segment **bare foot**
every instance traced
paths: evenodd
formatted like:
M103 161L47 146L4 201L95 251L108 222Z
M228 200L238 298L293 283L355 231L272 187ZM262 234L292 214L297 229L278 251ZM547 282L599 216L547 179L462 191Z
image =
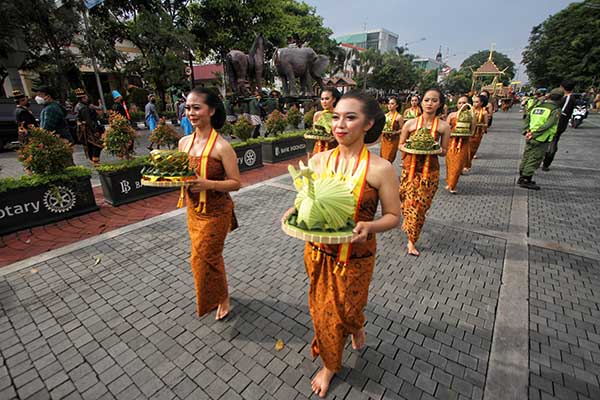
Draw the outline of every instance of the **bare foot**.
M470 169L468 168L463 168L462 174L466 174L465 175L469 173L470 171Z
M478 158L476 154L475 156L474 154L473 159L477 159Z
M453 189L449 189L449 192L452 194L454 194L458 193L457 190Z
M451 189L450 188L449 185L446 185L445 188L447 190Z
M323 398L326 396L331 380L336 372L330 370L325 367L323 367L317 374L311 383L312 391L320 397Z
M216 320L221 320L225 318L228 315L230 307L230 300L228 296L223 302L219 304L216 314Z
M354 350L361 350L365 345L366 339L366 335L365 330L366 329L362 328L354 334L351 335L352 341L352 346Z
M421 253L417 250L415 244L410 241L408 241L407 248L408 254L416 256L419 256L420 254Z

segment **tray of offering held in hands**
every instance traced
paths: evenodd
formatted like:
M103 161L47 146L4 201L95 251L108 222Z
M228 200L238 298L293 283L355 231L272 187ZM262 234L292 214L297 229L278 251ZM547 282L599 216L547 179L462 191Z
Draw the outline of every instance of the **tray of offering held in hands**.
M197 180L195 173L189 167L188 153L175 150L154 150L150 152L149 160L149 164L143 167L141 171L142 176L141 183L144 186L159 187L180 187L194 184Z
M330 231L309 230L303 229L290 223L290 218L287 220L282 222L282 229L288 236L305 241L326 244L338 244L347 243L351 241L354 234L351 228L347 230L336 231L328 232Z

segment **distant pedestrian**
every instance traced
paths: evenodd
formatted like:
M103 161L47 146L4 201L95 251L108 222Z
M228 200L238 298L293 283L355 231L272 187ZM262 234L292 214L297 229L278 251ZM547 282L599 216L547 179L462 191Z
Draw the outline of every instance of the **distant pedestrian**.
M145 106L145 120L148 127L150 131L153 131L157 125L159 120L159 116L157 112L156 105L156 97L151 93L148 97L148 102Z
M131 117L126 103L119 91L113 89L112 94L112 95L114 102L112 109L114 111L121 115L129 121L131 122Z
M74 144L74 140L68 128L66 120L67 113L66 109L55 100L56 96L56 93L54 89L48 86L42 86L33 90L37 92L37 95L35 99L37 103L44 106L44 107L40 115L40 127L54 133L62 138L67 140L70 144Z
M261 120L261 108L260 103L261 99L261 95L259 91L255 89L253 96L250 100L248 105L249 109L248 115L250 123L254 126L254 130L251 138L257 138L260 136Z
M179 104L178 112L180 116L180 124L185 136L190 135L193 131L193 127L191 123L186 114L186 98L185 93L182 98L180 100L182 101L180 105Z
M24 146L28 140L28 128L33 127L37 127L38 123L30 108L29 98L19 90L13 90L12 96L16 104L15 119L18 127L19 139L19 143Z
M104 131L104 127L98 123L98 115L89 100L89 98L83 89L79 88L75 90L78 101L75 107L75 112L77 116L77 132L78 140L82 145L85 153L88 158L94 165L98 165L100 161L100 155L102 148L102 135Z
M566 80L562 82L560 87L564 90L565 95L562 101L561 108L561 113L560 115L556 133L546 152L543 163L542 170L544 171L548 171L558 149L557 145L563 132L566 130L575 106L576 100L574 94L573 96L574 83Z
M540 188L532 179L535 172L542 162L548 147L557 131L561 111L559 104L563 97L564 92L561 88L556 88L551 91L548 99L531 110L526 119L526 126L523 131L527 140L519 171L520 176L517 183L521 187L534 190L539 190Z

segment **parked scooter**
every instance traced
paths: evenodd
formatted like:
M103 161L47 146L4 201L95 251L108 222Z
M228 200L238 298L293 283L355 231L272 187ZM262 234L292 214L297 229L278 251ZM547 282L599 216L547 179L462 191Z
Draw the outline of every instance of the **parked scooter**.
M574 109L572 114L571 121L571 125L574 129L575 128L579 127L583 121L583 120L587 118L588 114L587 106L584 104L577 104Z

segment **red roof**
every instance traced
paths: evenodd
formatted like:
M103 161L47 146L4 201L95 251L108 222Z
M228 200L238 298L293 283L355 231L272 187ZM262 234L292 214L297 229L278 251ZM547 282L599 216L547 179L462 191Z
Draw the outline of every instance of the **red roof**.
M502 73L495 64L492 60L488 60L480 66L475 72L477 74L498 74L498 75L502 74Z
M224 74L223 64L208 64L204 65L193 66L194 78L196 80L213 80L217 79L216 74Z
M339 45L343 47L345 47L357 50L358 51L364 51L367 49L348 43L340 43Z

